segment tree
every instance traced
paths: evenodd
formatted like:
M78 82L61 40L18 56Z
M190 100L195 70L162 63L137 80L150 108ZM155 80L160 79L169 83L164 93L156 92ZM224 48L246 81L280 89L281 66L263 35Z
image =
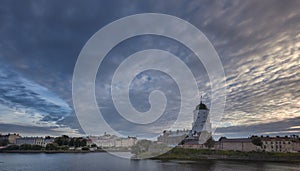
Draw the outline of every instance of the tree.
M69 146L72 147L74 146L74 138L71 138L69 142Z
M75 147L80 147L80 140L77 138L76 137L74 144Z
M226 140L228 138L226 137L221 137L220 136L219 141Z
M1 140L0 141L0 146L5 146L9 144L9 143L8 139L3 139Z
M63 145L63 138L62 137L58 137L56 138L55 138L54 142L60 146Z
M42 148L42 146L38 145L32 145L31 148L31 150L41 150Z
M50 143L46 145L46 150L58 150L59 148L57 144L55 143Z
M29 144L23 144L20 146L20 150L31 150L31 145Z
M92 144L91 147L93 148L97 148L97 145L96 144Z
M61 146L60 148L61 150L65 150L65 151L69 149L69 147L67 146Z
M70 138L66 135L62 135L61 137L56 137L54 142L58 144L60 146L65 145L69 145Z
M5 150L19 150L19 146L17 145L11 145L7 147L6 146Z
M251 136L252 142L253 144L257 146L260 146L260 148L263 144L262 139L259 137L253 136L252 138Z
M82 150L87 151L90 149L87 147L83 147Z
M82 139L80 142L80 146L83 147L87 145L87 143L86 139Z
M204 145L210 149L213 147L214 147L215 142L211 136L204 144Z

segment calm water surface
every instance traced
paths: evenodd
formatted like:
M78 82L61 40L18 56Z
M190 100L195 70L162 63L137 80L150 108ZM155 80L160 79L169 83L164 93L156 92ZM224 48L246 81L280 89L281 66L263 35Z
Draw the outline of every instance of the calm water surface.
M294 171L300 171L300 163L293 163L259 162L224 161L198 161L194 162L190 161L170 161L166 162L157 160L131 160L119 158L107 153L80 153L76 154L64 153L59 154L0 154L0 170L18 170L22 171L51 170L59 171L60 170L93 170L108 171L113 170L120 171L124 170L133 171L137 170L146 171L160 171L164 170L177 171L177 170L192 171L196 170L199 171L229 171L233 170L252 171L283 171L287 170Z

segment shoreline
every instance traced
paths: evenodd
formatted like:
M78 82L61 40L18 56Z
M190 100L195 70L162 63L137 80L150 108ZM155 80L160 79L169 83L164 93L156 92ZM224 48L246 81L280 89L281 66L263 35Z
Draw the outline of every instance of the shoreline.
M246 158L233 157L215 156L208 156L210 157L204 156L199 156L198 158L180 157L181 158L165 157L164 158L158 157L149 158L152 160L169 161L175 160L182 161L201 161L205 160L210 161L232 161L257 162L273 162L290 163L300 163L300 159L298 159L294 160L281 158L279 159L271 158L273 159L264 159Z
M250 161L275 162L287 162L300 163L300 153L279 153L257 152L251 152L229 151L218 151L214 150L192 149L183 149L177 148L159 156L153 157L150 159L157 160L189 160L193 161L202 160L221 160L242 161Z
M217 160L232 161L243 161L248 162L246 161L267 162L275 162L296 163L300 163L300 153L276 153L254 152L249 152L227 151L221 151L197 149L184 149L176 148L162 155L150 158L145 159L155 160L168 161L172 160L187 161L198 161L202 160L213 161ZM42 153L46 154L73 153L73 154L80 153L107 153L107 151L103 150L90 151L80 150L0 150L0 156L2 152L3 153L24 154L38 154ZM137 158L131 158L134 160L144 160ZM209 152L212 154L207 154Z
M21 153L19 154L28 153L48 153L46 154L53 153L101 153L105 152L106 154L106 151L104 150L88 151L89 150L84 151L86 150L0 150L0 153Z

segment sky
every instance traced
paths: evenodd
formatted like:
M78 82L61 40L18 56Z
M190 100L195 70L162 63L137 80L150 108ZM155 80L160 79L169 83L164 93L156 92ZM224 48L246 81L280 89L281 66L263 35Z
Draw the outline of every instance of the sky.
M84 130L80 126L75 113L72 101L72 78L74 69L79 53L85 44L99 29L116 20L129 15L145 13L160 13L172 15L188 21L202 31L215 48L222 62L226 77L226 108L214 136L245 137L252 135L283 135L300 134L300 1L296 0L283 1L279 0L252 1L232 0L225 0L213 1L209 0L157 1L129 1L125 0L99 1L94 0L80 1L71 0L67 2L55 0L49 1L42 0L34 1L0 0L0 133L16 132L25 135L52 135L56 136L66 134L73 136L78 136L84 134ZM163 115L154 123L144 125L131 123L119 115L113 103L111 96L111 82L113 74L118 66L130 55L139 51L153 48L165 50L177 56L192 70L198 85L199 93L194 96L200 99L199 94L203 95L203 102L210 106L212 92L209 78L203 65L188 48L180 43L166 37L150 35L143 35L127 39L113 48L105 58L101 64L97 74L96 85L96 92L97 102L105 120L109 123L112 128L125 135L144 137L151 137L157 135L174 124L179 111L180 103L180 92L173 79L167 74L157 71L145 71L139 74L132 82L129 93L132 104L138 111L145 112L149 110L150 106L148 99L151 91L158 90L164 92L167 98L167 105ZM182 120L178 129L191 129L191 120ZM186 111L186 116L193 116L193 111Z

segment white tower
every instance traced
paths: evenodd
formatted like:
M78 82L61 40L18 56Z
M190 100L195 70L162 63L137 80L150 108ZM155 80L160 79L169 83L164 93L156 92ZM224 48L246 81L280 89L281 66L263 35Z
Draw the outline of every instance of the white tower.
M196 108L194 111L194 119L192 125L192 129L190 134L193 136L199 136L202 132L211 133L211 125L209 115L209 110L206 105L202 103L202 95L201 97L200 104L196 106Z

